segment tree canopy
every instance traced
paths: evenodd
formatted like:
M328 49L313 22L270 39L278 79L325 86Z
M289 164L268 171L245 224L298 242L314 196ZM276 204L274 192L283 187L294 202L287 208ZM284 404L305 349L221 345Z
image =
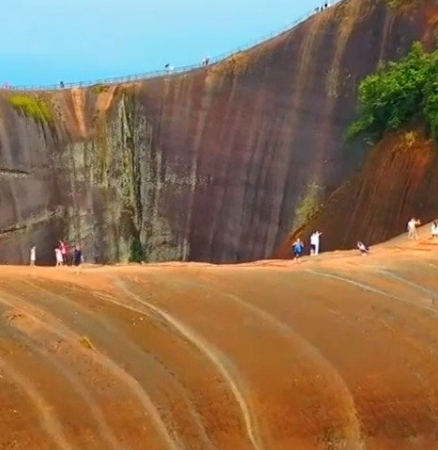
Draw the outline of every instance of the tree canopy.
M377 72L367 77L359 85L359 99L358 118L350 127L347 133L347 138L352 139L365 134L375 140L381 138L385 131L398 129L415 118L421 117L430 125L432 134L438 140L438 51L426 54L420 42L415 42L408 56L397 62L390 62L379 66Z

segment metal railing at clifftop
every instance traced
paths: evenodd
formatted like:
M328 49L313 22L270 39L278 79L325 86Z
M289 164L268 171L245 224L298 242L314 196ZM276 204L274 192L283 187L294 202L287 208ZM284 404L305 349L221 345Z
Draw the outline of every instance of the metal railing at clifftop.
M131 75L99 79L91 81L69 82L61 84L45 85L11 85L7 87L2 88L17 91L46 91L67 89L93 86L100 85L108 85L119 84L161 77L167 77L202 69L207 67L201 63L175 68L159 70ZM232 51L210 58L207 68L224 61L242 52L258 46L273 39L278 37L304 22L316 14L323 14L325 11L319 11L313 10L313 11L278 29L260 38L247 43ZM342 1L338 0L332 3L330 7Z

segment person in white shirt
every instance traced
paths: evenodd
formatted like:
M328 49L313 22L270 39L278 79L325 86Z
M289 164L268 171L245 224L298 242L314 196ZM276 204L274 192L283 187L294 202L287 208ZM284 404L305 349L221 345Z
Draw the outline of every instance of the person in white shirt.
M322 234L322 232L317 231L313 233L310 238L310 254L313 256L315 256L319 254L320 241L320 237Z
M414 218L413 218L408 222L407 226L408 236L409 239L418 239L418 235L416 227L422 223L418 220Z
M361 255L363 256L367 256L369 254L369 250L365 244L361 241L358 241L357 243L357 247L360 252Z
M56 267L60 267L62 266L64 261L62 252L60 248L55 248L56 266Z
M438 240L438 222L435 220L432 224L431 229L431 233L433 241L434 240Z
M32 246L30 252L30 264L31 266L35 266L36 258L36 246Z

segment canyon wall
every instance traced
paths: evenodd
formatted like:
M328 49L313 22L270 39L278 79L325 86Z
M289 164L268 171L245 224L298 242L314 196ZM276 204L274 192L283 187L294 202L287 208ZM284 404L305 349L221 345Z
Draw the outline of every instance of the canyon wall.
M383 140L373 148L366 163L360 173L354 176L334 192L317 213L301 227L293 232L280 248L276 257L285 258L290 257L290 249L295 239L299 236L308 242L308 238L313 231L320 229L323 233L323 250L348 249L356 246L358 239L370 245L382 242L404 232L411 217L416 217L423 223L430 222L438 217L438 201L436 197L438 190L438 149L436 143L421 126L411 126L397 132L388 133Z
M394 60L406 54L414 40L421 40L430 48L434 46L438 4L431 0L419 1L410 9L391 9L384 0L348 0L312 17L294 29L270 41L213 66L188 73L152 79L130 85L106 86L30 94L7 91L0 92L0 263L25 263L30 245L37 244L39 261L52 263L54 246L59 238L83 244L87 261L108 262L127 261L133 243L143 243L148 261L183 260L234 262L269 257L303 219L303 206L326 199L361 167L367 150L360 145L347 149L343 137L346 128L354 118L359 80L375 70L381 60Z

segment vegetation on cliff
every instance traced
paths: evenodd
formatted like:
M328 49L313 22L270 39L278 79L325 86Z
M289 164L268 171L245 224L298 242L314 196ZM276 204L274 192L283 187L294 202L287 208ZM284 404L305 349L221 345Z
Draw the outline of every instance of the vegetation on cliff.
M413 46L409 54L402 60L381 65L376 73L369 76L362 81L359 87L359 117L350 127L347 133L347 138L351 139L364 134L374 140L381 138L385 131L398 129L416 118L422 118L429 126L434 137L438 140L438 50L432 53L425 53L421 44L417 42Z
M416 0L385 0L390 6L394 8L398 8L406 5L410 5L414 4Z
M14 95L9 98L11 105L17 110L27 116L32 118L37 121L41 122L52 123L54 119L53 111L49 101L35 95L27 95L21 94L19 95Z

